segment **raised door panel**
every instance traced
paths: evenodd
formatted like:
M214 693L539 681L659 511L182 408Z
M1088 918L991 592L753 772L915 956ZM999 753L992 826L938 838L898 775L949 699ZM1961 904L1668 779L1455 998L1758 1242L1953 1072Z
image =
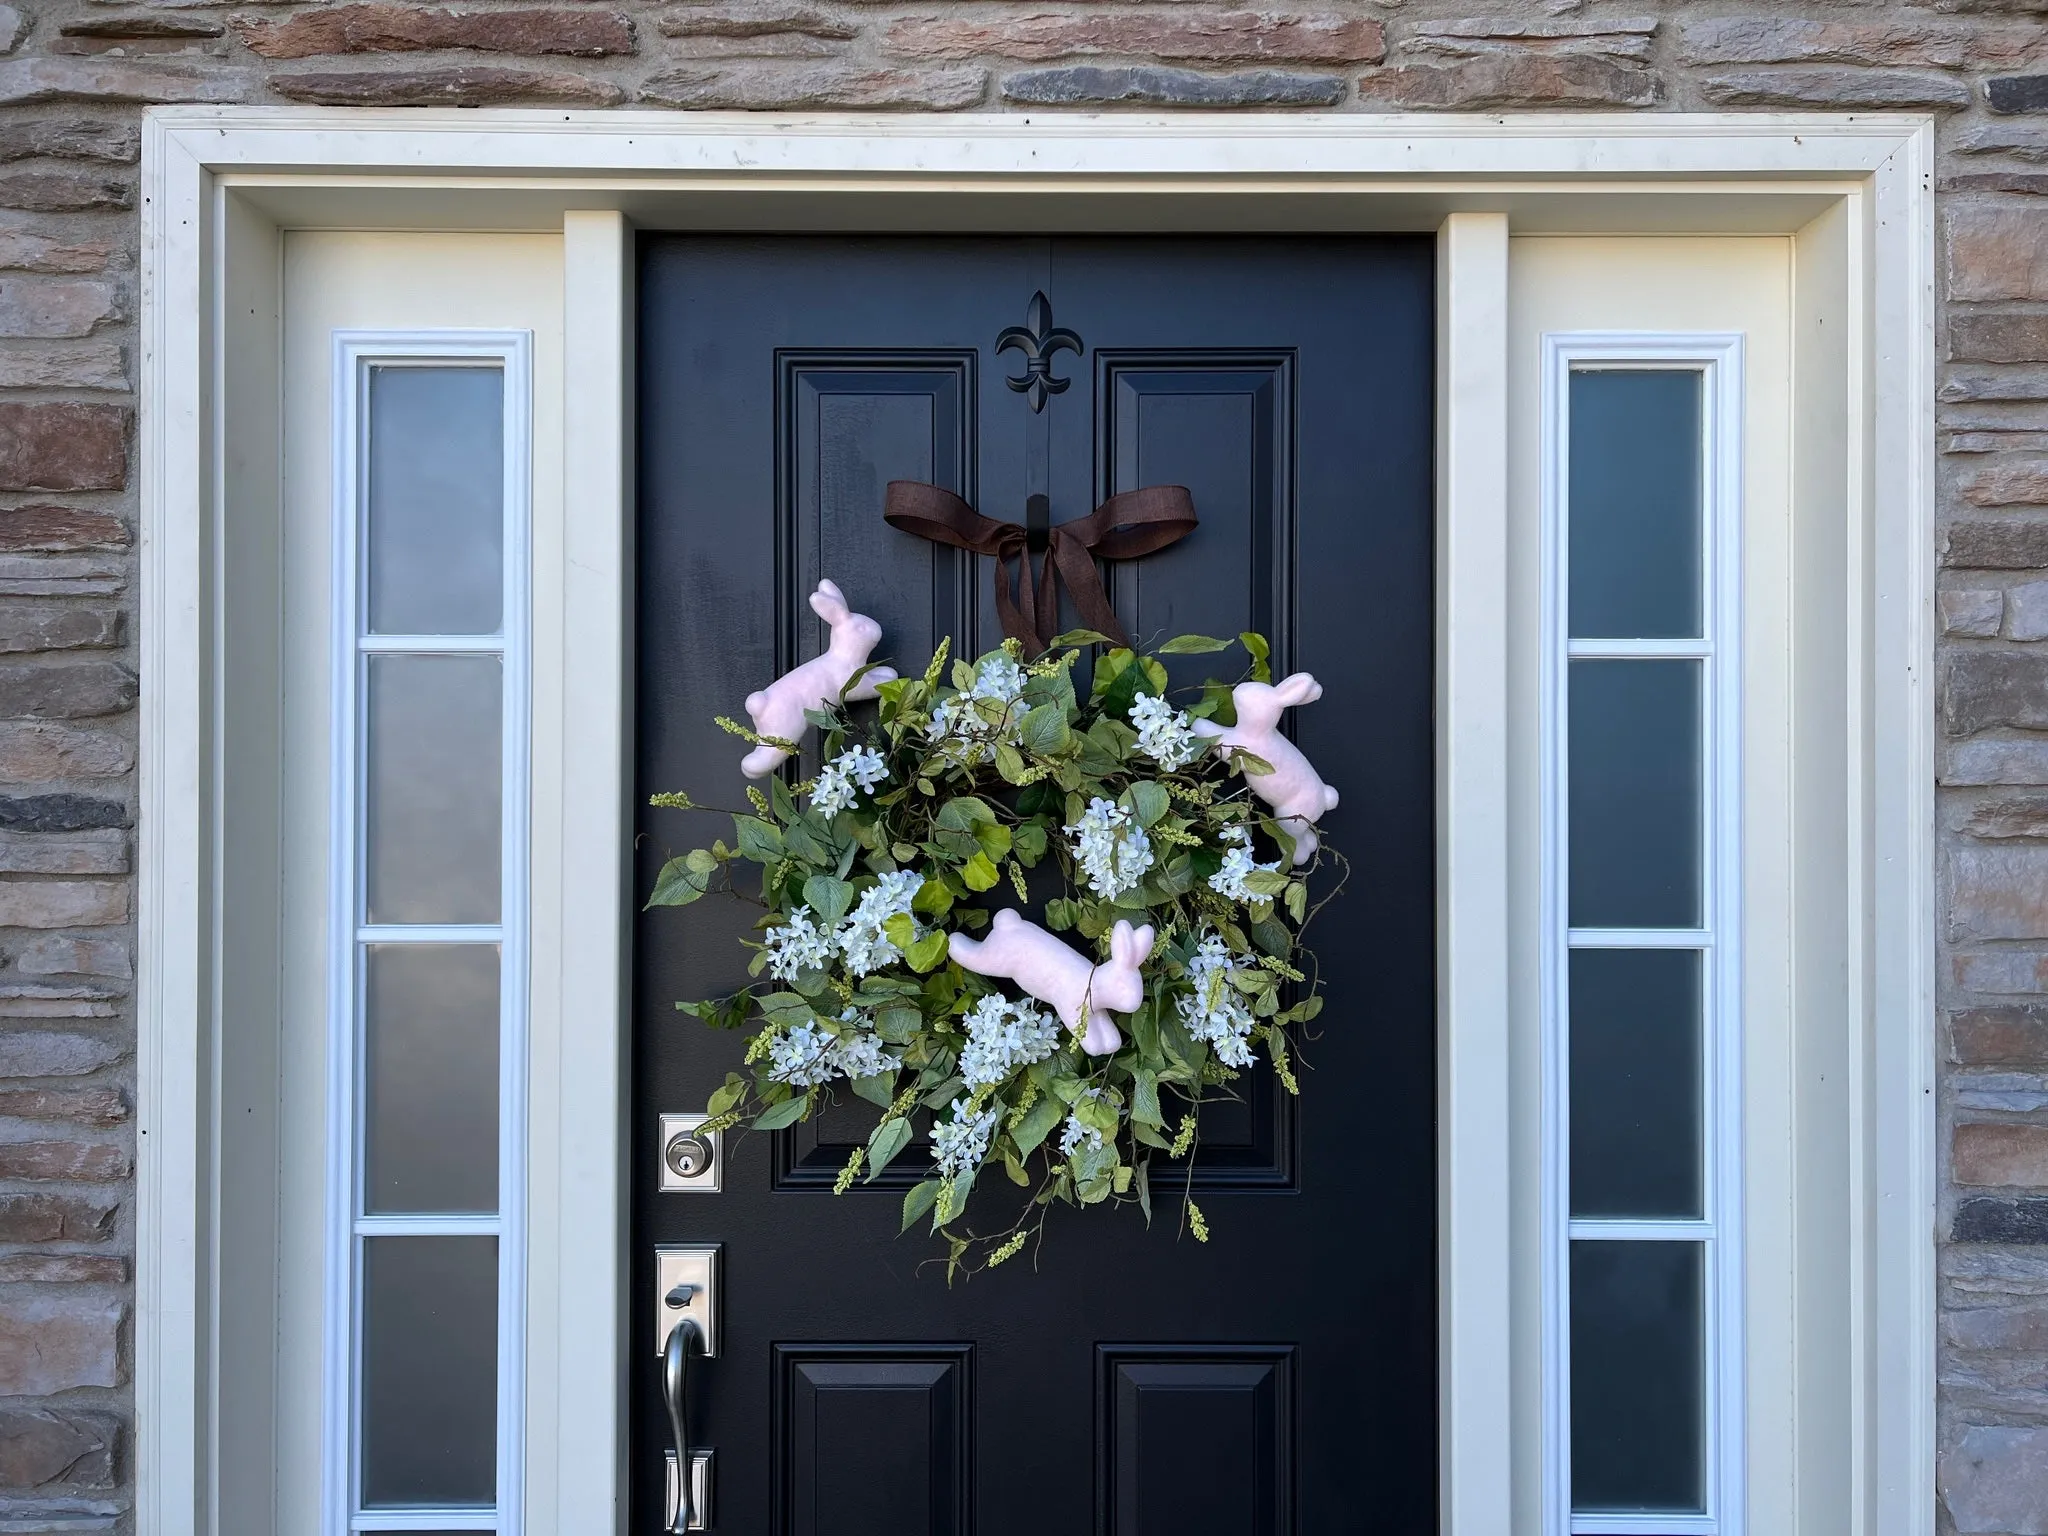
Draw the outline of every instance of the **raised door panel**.
M883 626L888 654L923 659L943 635L974 633L978 609L974 561L963 552L891 533L881 521L886 485L893 479L929 480L971 500L975 494L975 352L786 352L779 355L777 417L783 449L778 487L779 667L791 666L824 648L830 631L808 608L808 594L827 575Z
M1293 1381L1294 1351L1290 1346L1104 1345L1098 1351L1097 1457L1100 1536L1292 1536L1295 1461Z
M885 489L891 479L930 481L971 499L975 492L975 351L785 351L776 358L782 469L777 479L778 671L818 653L829 643L829 630L808 607L808 596L827 575L883 627L887 655L923 661L942 636L976 633L981 578L972 555L895 533L881 521ZM777 1189L828 1189L872 1128L873 1110L849 1098L775 1138L774 1178ZM907 1157L867 1187L899 1191L920 1177L921 1159Z
M776 1350L777 1536L837 1536L841 1533L918 1533L922 1536L968 1536L972 1505L972 1348L965 1344L928 1346L856 1345L777 1345Z
M1103 496L1163 483L1189 487L1200 521L1198 535L1141 560L1107 563L1105 584L1128 634L1148 645L1186 631L1227 638L1249 629L1269 637L1276 676L1285 674L1293 652L1295 505L1295 354L1292 349L1104 349L1095 355L1097 462ZM1295 1173L1295 1103L1262 1055L1236 1099L1218 1099L1204 1108L1194 1184L1199 1188L1293 1188ZM1230 657L1195 656L1168 662L1175 687L1200 683Z

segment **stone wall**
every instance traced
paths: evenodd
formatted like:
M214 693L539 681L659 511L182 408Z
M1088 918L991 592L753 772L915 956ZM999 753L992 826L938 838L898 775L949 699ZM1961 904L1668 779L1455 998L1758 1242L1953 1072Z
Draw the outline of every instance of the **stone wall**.
M133 401L138 115L144 102L800 109L1142 107L1405 109L1925 108L1939 114L1944 316L1940 389L1941 519L1944 1153L1941 1531L1970 1536L2048 1533L2048 0L1610 2L1606 0L1306 0L1248 11L1200 0L875 4L857 0L678 0L671 4L213 4L206 0L21 0L0 7L0 1086L0 1531L125 1530L131 1499L133 1049L131 880L135 739Z

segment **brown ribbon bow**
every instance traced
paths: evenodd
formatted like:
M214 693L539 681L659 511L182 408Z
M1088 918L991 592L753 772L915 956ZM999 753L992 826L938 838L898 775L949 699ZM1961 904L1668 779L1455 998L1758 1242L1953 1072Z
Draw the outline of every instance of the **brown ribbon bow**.
M1152 486L1112 496L1083 518L1039 530L982 516L954 493L925 482L893 481L887 487L884 518L890 526L926 539L995 558L994 584L997 609L1004 634L1022 641L1028 656L1043 652L1058 632L1058 583L1063 579L1083 624L1124 645L1130 644L1102 586L1094 557L1128 560L1164 549L1194 531L1197 519L1190 492L1182 486ZM1042 539L1044 554L1034 578L1031 555ZM1006 569L1015 562L1015 580Z

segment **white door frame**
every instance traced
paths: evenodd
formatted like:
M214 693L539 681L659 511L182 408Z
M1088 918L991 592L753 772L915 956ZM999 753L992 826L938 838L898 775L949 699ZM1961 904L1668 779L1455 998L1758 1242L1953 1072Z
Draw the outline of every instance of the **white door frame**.
M1802 413L1816 422L1797 480L1802 501L1831 509L1838 535L1838 716L1812 724L1819 773L1856 813L1812 854L1840 894L1837 1000L1849 1087L1831 1123L1850 1251L1825 1283L1843 1315L1840 1402L1810 1421L1821 1476L1810 1529L1906 1536L1933 1527L1932 126L1924 118L1768 115L805 117L651 113L157 109L146 122L143 186L138 1518L143 1533L228 1532L261 1504L265 1379L276 1348L317 1348L263 1328L275 1216L264 1214L264 1146L275 1147L278 231L287 228L551 229L565 232L568 418L559 567L537 571L536 623L554 625L556 720L535 719L536 867L558 870L556 909L534 911L536 1030L574 1023L550 1111L562 1121L554 1167L536 1181L559 1251L531 1282L531 1329L549 1334L553 1389L537 1380L528 1527L537 1534L620 1530L632 228L1439 229L1440 1423L1444 1529L1460 1536L1528 1530L1533 1428L1517 1420L1509 1048L1528 1005L1516 978L1522 892L1510 857L1506 304L1510 233L1776 233L1793 237Z

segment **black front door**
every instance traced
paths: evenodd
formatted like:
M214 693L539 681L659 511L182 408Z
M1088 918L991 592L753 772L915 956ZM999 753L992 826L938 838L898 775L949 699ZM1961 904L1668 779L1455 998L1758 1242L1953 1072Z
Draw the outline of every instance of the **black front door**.
M1024 521L1027 494L1044 487L1055 523L1086 514L1107 494L1163 482L1191 488L1201 526L1179 546L1107 572L1112 600L1134 638L1259 630L1273 637L1275 675L1306 668L1326 686L1293 732L1343 799L1324 829L1354 864L1349 888L1310 931L1328 995L1294 1101L1265 1070L1247 1078L1241 1104L1208 1108L1194 1184L1213 1234L1206 1245L1179 1231L1179 1202L1163 1199L1149 1231L1135 1209L1057 1209L1036 1268L1023 1259L949 1288L922 1233L896 1236L902 1189L922 1175L914 1147L877 1181L835 1198L833 1179L877 1112L857 1099L789 1132L727 1136L722 1194L670 1196L656 1190L658 1115L701 1108L741 1049L672 1006L742 985L751 912L710 902L642 914L636 930L632 1358L634 1530L660 1530L665 1423L652 1340L654 1245L723 1243L723 1352L699 1369L695 1441L716 1449L715 1530L746 1536L1307 1536L1436 1528L1431 549L1432 251L1427 239L661 238L646 239L640 267L637 788L742 805L741 745L711 722L822 644L804 596L827 575L886 632L876 657L919 671L941 635L1000 639L985 566L883 525L884 486L896 478L939 481L992 517ZM1041 293L1080 349L1057 354L1043 413L1006 382L1027 360L995 345ZM720 828L643 810L639 873L644 894L664 854L708 841Z

